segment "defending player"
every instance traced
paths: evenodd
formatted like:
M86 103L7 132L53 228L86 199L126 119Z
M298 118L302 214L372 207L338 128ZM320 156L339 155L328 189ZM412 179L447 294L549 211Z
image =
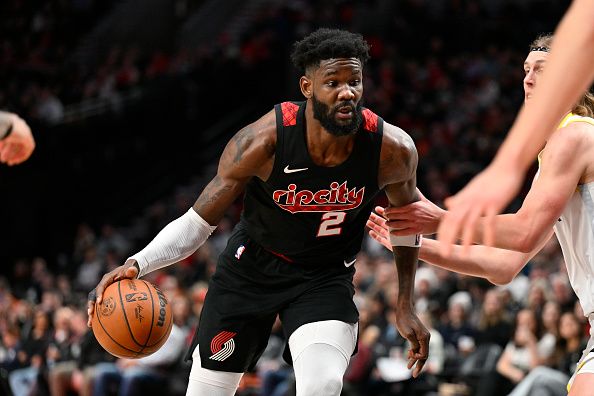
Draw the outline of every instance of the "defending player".
M238 132L227 145L221 157L217 174L187 213L164 228L147 247L127 260L124 265L104 276L96 289L98 303L105 287L116 279L141 276L187 257L205 241L232 202L245 190L244 209L241 218L219 260L216 272L211 280L193 350L193 363L187 395L234 395L243 372L253 366L265 348L275 316L280 315L288 341L296 376L298 395L340 395L342 378L356 345L358 312L353 302L353 263L360 248L366 221L376 194L383 188L393 206L401 206L417 200L416 187L417 152L410 137L400 129L385 122L370 110L361 107L363 88L363 66L368 57L368 46L361 36L340 30L319 29L296 44L292 56L294 63L304 74L300 79L300 89L307 101L281 103L266 115ZM413 312L412 295L419 243L417 237L394 239L394 251L400 289L398 305L397 328L413 344L409 356L409 368L416 364L412 375L418 375L427 358L429 334ZM88 311L91 318L94 306L91 300Z
M540 170L520 210L516 214L495 216L494 223L496 249L485 246L470 246L466 255L458 245L449 246L451 254L444 254L441 242L426 240L419 255L423 260L454 271L487 278L497 284L508 283L541 248L548 241L554 229L563 251L571 284L590 323L594 329L594 258L592 254L594 247L594 150L594 96L587 92L565 116L539 156ZM393 234L402 235L413 233L435 233L440 221L447 213L425 199L402 208L389 208L383 213L389 220L387 224L378 216L372 215L368 224L372 229L372 236L387 246L388 227L393 230ZM526 107L530 107L534 90L547 61L552 36L543 36L534 42L524 64L526 75L524 82ZM569 383L570 395L591 395L594 384L594 332L591 337L575 372ZM484 218L479 224L475 242L482 243L484 225Z
M557 126L567 111L594 81L594 0L574 0L572 4L556 30L548 67L536 92L532 105L521 110L508 135L492 163L459 192L446 200L446 205L450 211L440 225L439 238L443 243L444 253L447 254L449 244L454 242L457 237L463 237L464 243L469 243L479 216L487 216L491 218L506 206L520 189L524 176L534 157ZM488 223L486 229L486 242L491 246L493 229Z

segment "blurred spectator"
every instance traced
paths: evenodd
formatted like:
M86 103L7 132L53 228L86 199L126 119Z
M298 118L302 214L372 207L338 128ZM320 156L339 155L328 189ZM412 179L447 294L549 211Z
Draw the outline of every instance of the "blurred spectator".
M523 309L517 315L512 340L508 343L497 364L496 371L489 376L489 380L480 384L478 393L482 395L497 395L509 393L513 388L517 384L533 369L550 357L539 355L538 346L541 334L540 324L535 312L529 309Z
M449 300L448 305L447 317L446 321L439 326L438 329L443 338L444 343L446 347L447 362L448 370L456 370L464 357L474 350L475 344L476 331L468 319L467 315L471 307L471 302L470 295L466 292L461 291L452 295Z
M504 348L511 336L512 326L509 313L505 311L504 307L501 300L501 292L494 288L486 292L481 311L476 334L476 343L479 345L494 344Z
M86 312L77 309L74 312L71 322L71 336L69 350L63 357L62 361L55 364L49 369L48 379L51 395L64 395L71 391L77 393L81 396L92 396L92 388L94 383L95 373L95 364L103 362L110 362L116 359L104 350L97 342L92 332L87 326Z
M90 246L85 251L83 260L78 269L76 284L81 290L90 290L95 287L100 278L101 275L104 271L104 267L100 257L97 254L97 248L94 246Z
M130 243L121 233L110 224L104 224L101 229L101 234L98 239L97 244L97 251L99 255L105 255L109 252L114 252L121 257L126 256L130 251Z
M32 318L33 322L31 330L29 334L25 336L21 347L17 352L17 357L20 367L10 373L9 378L10 386L14 396L28 396L37 382L37 378L45 364L45 354L51 339L51 332L49 315L41 310L37 310Z
M567 394L566 386L570 378L575 371L577 364L586 345L586 341L583 336L578 318L571 312L566 312L561 317L559 323L559 338L556 351L553 357L552 367L542 366L537 367L530 372L514 389L509 396L527 396L531 395L548 396L562 396Z
M555 301L547 301L545 304L541 314L543 330L543 334L539 346L539 353L543 356L549 355L552 356L559 339L560 320L561 314L559 304Z
M20 349L20 332L18 326L7 326L9 327L2 330L2 343L0 346L0 389L3 389L5 394L9 394L10 390L8 379L10 373L22 366L18 358L18 353Z

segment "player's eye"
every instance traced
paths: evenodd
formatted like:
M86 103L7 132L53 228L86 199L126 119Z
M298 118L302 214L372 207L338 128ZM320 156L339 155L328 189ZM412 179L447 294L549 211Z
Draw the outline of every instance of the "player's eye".
M352 86L356 86L360 85L360 80L354 80L350 82L351 87Z
M328 86L333 87L337 86L337 85L336 81L328 81L327 84Z

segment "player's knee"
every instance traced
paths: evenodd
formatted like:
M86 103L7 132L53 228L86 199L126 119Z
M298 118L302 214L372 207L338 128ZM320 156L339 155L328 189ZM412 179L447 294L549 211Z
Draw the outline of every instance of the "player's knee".
M320 364L314 363L310 365L310 369L305 371L302 376L297 376L297 396L308 396L321 395L336 396L340 395L343 383L344 370L338 365L319 362Z
M315 377L311 377L300 386L298 385L298 389L297 396L316 396L321 395L336 396L340 395L343 383L343 374L329 370L324 372L318 373Z

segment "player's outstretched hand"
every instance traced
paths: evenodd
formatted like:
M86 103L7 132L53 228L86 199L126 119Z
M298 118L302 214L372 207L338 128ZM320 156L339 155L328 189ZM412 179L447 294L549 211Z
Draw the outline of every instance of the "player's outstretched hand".
M392 235L399 236L405 236L419 234L428 235L436 233L438 228L439 223L446 211L442 209L429 200L417 189L420 200L401 207L387 207L382 215L388 220L387 225L391 230Z
M464 188L460 192L444 201L448 211L444 214L438 228L438 237L441 247L441 255L450 256L452 246L461 238L464 246L471 246L476 232L479 218L485 216L482 244L493 247L494 241L494 217L503 210L520 189L523 178L522 172L507 169L505 166L494 163L479 174Z
M15 114L11 114L12 122L12 131L10 135L0 142L0 162L4 163L10 166L22 163L30 157L35 147L35 142L29 126L25 121Z
M135 279L138 275L138 268L134 265L136 261L132 259L126 261L123 265L116 268L110 272L104 275L98 285L89 293L87 306L88 318L87 326L91 328L93 313L94 315L95 304L100 304L102 300L102 296L105 289L111 284L122 279Z
M421 322L419 318L414 314L412 308L407 310L400 309L397 313L396 318L396 326L401 335L407 339L411 343L411 348L408 352L407 358L408 362L407 367L410 369L414 367L412 375L415 379L419 376L428 358L429 348L430 333Z

